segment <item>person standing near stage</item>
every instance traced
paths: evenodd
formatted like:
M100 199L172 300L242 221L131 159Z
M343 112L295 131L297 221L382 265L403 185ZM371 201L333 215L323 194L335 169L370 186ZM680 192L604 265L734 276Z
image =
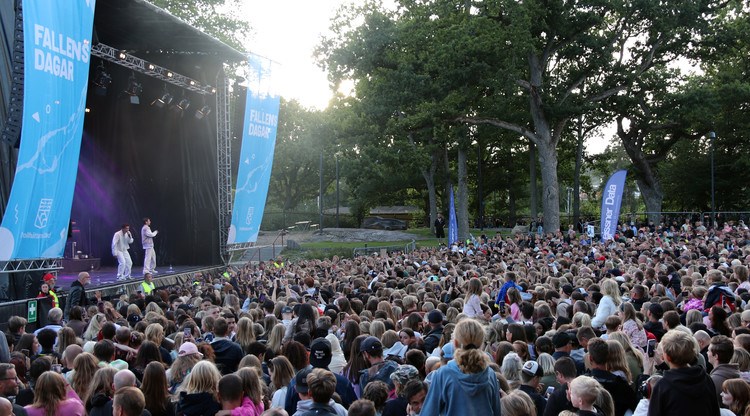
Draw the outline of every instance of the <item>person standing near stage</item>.
M112 254L116 257L118 261L117 280L125 280L131 277L132 260L128 251L129 249L129 245L134 241L131 233L129 224L123 224L120 230L115 233L112 240Z
M85 292L85 287L91 280L89 273L85 272L81 272L78 276L77 280L72 283L66 302L65 301L64 317L67 322L70 318L70 312L74 306L79 306L85 309L88 305L88 301Z
M155 284L153 281L153 277L151 273L145 273L144 277L144 281L141 284L142 289L145 296L151 295L155 288Z
M144 250L144 257L143 272L144 276L147 274L154 274L158 272L155 270L156 264L156 258L153 238L157 236L158 231L152 231L150 227L151 223L150 218L146 217L143 221L144 224L141 231L142 246Z
M443 214L438 213L434 225L436 238L440 239L445 238L445 234L444 229L446 224L445 220L442 215Z

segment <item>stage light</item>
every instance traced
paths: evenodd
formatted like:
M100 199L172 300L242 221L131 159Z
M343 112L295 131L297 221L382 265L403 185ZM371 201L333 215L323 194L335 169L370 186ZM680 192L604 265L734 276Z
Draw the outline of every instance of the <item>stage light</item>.
M90 113L91 111L91 109L87 107L85 109L85 113Z
M190 86L195 86L196 82L194 80L190 80L189 83Z
M106 96L108 88L112 81L111 75L107 72L103 62L97 67L96 74L94 80L95 90L95 94L101 96Z
M151 105L155 105L157 107L162 108L172 103L172 102L174 98L165 88L165 91L161 97L156 99L151 104Z
M123 50L124 51L120 51L118 55L118 58L122 60L125 60L127 56L127 53Z
M190 105L190 100L186 98L184 98L180 100L180 102L176 105L176 109L180 111L184 111L188 109Z
M148 64L148 70L152 71L155 70L155 65L153 64Z
M130 96L130 100L131 104L140 104L139 96L143 89L141 84L137 80L134 73L132 73L128 81L128 86L124 92Z
M217 91L218 90L214 87L213 88L212 86L211 91L214 95Z
M211 109L208 105L204 105L201 109L197 110L195 114L195 118L200 120L207 116L211 113Z
M168 76L166 77L173 77L174 74L170 71L168 71L166 75Z

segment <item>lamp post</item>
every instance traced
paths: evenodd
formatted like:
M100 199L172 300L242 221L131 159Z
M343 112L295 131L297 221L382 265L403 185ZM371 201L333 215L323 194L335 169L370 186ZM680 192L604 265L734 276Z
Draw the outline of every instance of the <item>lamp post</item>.
M714 159L715 141L716 135L714 131L710 131L709 135L711 147L711 227L715 226L715 170Z

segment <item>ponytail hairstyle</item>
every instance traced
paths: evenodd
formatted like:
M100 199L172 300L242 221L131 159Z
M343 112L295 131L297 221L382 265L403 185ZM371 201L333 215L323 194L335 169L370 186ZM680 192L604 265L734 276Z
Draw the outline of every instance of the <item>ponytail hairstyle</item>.
M614 416L614 403L611 394L597 381L594 378L586 376L578 376L570 384L571 395L575 394L586 404L595 406L598 409L606 416Z
M462 372L472 374L484 371L488 365L488 356L484 353L482 349L484 338L484 331L482 325L474 319L466 319L457 324L453 334L456 350L454 354L457 365Z

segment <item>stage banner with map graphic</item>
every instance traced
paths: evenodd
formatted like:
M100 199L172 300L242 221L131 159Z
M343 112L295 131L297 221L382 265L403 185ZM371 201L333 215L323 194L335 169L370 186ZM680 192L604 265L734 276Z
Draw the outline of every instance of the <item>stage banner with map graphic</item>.
M24 95L21 140L16 171L10 196L0 229L0 261L63 257L76 178L85 112L95 0L23 0L24 58Z
M280 99L274 80L277 64L266 58L250 54L248 84L242 144L231 223L228 235L228 244L256 242L265 206L272 169L278 121Z

